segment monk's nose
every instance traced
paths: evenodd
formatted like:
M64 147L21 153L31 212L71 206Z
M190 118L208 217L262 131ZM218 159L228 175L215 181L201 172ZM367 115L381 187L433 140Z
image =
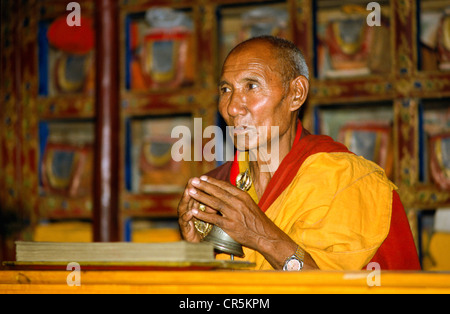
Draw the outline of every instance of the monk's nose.
M244 115L246 112L245 97L244 97L238 92L233 92L233 93L230 98L229 101L227 108L227 112L230 116L234 117L240 115Z

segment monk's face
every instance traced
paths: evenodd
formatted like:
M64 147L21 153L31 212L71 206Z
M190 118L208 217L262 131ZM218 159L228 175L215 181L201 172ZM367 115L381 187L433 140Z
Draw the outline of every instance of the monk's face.
M292 115L286 95L286 89L278 69L277 62L273 49L269 44L262 42L253 42L234 52L228 57L223 66L221 79L219 85L219 111L228 125L234 127L233 135L236 147L240 150L251 150L264 145L269 146L269 142L273 141L277 136L282 137L292 126ZM279 134L270 131L272 126L279 126ZM263 132L264 128L259 127L266 127L267 132Z

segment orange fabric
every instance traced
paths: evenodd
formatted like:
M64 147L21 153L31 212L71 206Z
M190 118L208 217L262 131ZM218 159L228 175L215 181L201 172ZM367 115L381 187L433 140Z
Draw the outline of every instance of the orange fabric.
M351 236L346 235L345 231L337 236L345 236L348 243L338 244L334 249L326 245L322 249L310 239L306 248L319 266L322 265L324 269L352 269L356 265L365 266L361 262L367 263L372 256L371 261L378 262L382 270L395 269L420 269L420 266L408 222L398 195L394 190L395 187L388 188L389 184L387 179L383 177L379 193L386 196L380 195L387 204L381 204L381 213L385 218L378 221L381 234L377 234L377 229L368 231L370 239L361 239L362 247L358 249ZM343 153L344 165L337 161L336 166L345 169L352 165L353 159L358 163L359 158L350 153L344 145L333 141L329 136L310 135L299 123L297 134L292 150L284 159L272 178L259 203L259 207L265 212L275 203L280 207L278 197L287 198L283 193L294 180L299 180L297 176L305 160L314 155L320 162L311 167L311 159L308 160L308 168L319 170L327 165L322 163L327 161L327 154L317 157L323 153ZM301 238L311 236L304 227L300 227L291 234L285 228L290 225L279 219L278 224L284 224L283 230L298 242L302 247ZM365 197L361 195L361 206L369 211L355 213L367 219L364 215L374 215L373 211L378 210L378 201L366 202ZM354 191L350 189L343 196L342 203L338 208L346 209L345 202L351 203L352 193L359 193L365 189L360 187ZM235 185L235 178L239 170L236 160L231 167L230 180ZM262 258L257 254L248 250L246 254L257 260ZM299 219L299 213L289 213L286 219ZM329 241L335 235L319 235L323 237L318 241ZM361 159L363 172L366 166L371 167L370 162ZM341 220L340 214L333 209L333 219ZM373 171L384 177L384 173L375 167ZM274 216L266 212L270 218L276 222L278 213ZM316 195L315 199L310 200L309 206L316 201L321 199ZM261 270L265 268L264 261L260 261L259 266ZM352 225L350 217L342 222ZM330 226L325 226L324 232L330 232ZM339 186L339 179L338 179L332 184ZM294 202L289 205L294 208L298 203ZM312 175L309 170L302 175ZM376 199L378 195L371 195L372 199ZM342 217L349 216L348 210ZM369 192L377 194L378 190ZM334 162L333 156L329 161ZM376 173L374 179L378 181ZM376 182L374 187L380 186ZM363 238L365 231L361 231ZM325 191L327 186L323 186ZM377 240L373 241L374 236Z
M334 141L328 136L311 136L309 132L303 128L299 120L293 147L289 153L282 161L279 167L270 181L258 205L264 213L271 204L284 190L290 183L295 176L303 161L311 155L318 152L349 152L347 148L342 144ZM235 156L235 159L231 168L230 179L231 184L236 185L236 178L239 173L239 166L237 161L238 151Z
M384 241L371 261L379 263L381 270L420 270L421 268L411 230L401 201L397 192L393 190L393 201L391 223L389 233L385 241Z

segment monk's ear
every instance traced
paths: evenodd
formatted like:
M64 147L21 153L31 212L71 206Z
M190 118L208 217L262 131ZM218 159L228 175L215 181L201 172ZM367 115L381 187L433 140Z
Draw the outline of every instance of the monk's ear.
M300 75L293 80L291 81L290 86L291 90L293 93L293 100L291 104L291 111L294 111L299 109L305 102L307 98L309 89L309 83L308 79L304 76Z

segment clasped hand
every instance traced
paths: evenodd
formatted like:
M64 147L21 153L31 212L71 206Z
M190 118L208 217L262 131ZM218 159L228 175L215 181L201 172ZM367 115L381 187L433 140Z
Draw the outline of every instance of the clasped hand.
M260 209L250 196L250 195L227 182L205 176L201 176L203 177L190 179L187 185L178 207L179 224L184 239L191 242L199 242L201 238L194 226L194 219L198 219L210 223L219 227L223 230L236 241L247 247L257 250L260 239L268 234L270 229L277 228L273 223ZM199 208L200 202L206 206L206 210L202 212Z

